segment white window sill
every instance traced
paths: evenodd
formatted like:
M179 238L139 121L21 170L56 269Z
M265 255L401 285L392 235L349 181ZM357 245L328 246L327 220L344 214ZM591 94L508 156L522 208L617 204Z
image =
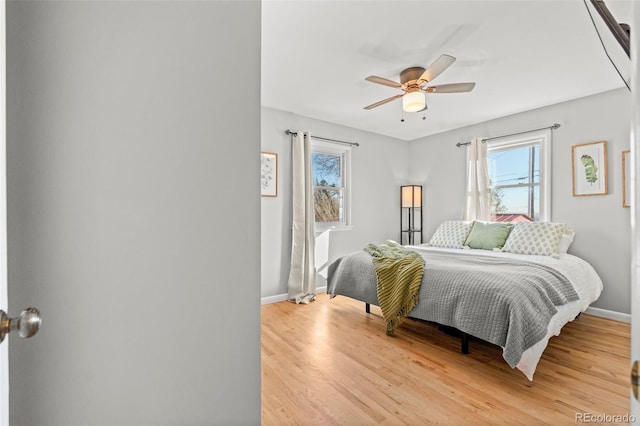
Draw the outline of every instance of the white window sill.
M335 226L320 227L316 226L315 229L315 233L318 234L328 231L349 231L351 230L355 227L351 225L346 226L344 225L337 225Z

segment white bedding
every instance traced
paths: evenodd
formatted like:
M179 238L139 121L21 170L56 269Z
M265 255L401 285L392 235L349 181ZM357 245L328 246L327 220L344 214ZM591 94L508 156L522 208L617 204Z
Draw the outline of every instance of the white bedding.
M436 248L426 245L406 246L417 251L426 250L449 252L463 254L480 253L485 256L508 257L538 263L555 269L567 277L573 286L580 299L557 307L558 312L552 317L547 330L547 335L535 345L524 352L517 368L525 374L529 380L533 380L533 375L544 350L550 338L559 335L562 326L576 318L578 314L586 310L600 295L603 288L603 284L599 276L590 264L582 259L569 254L560 254L558 259L548 256L523 255L503 252L484 250Z

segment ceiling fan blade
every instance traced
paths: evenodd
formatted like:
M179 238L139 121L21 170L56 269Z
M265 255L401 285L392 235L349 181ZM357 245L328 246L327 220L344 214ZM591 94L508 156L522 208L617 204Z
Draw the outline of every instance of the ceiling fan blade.
M422 81L429 82L436 78L436 77L450 66L457 59L454 57L449 55L443 54L426 69L420 78Z
M364 107L365 110L369 110L374 108L392 101L401 97L405 94L403 93L396 95L377 102L368 106Z
M476 83L472 82L468 82L466 83L458 83L430 86L424 89L425 92L430 93L451 93L470 92L474 88Z
M379 84L396 88L400 88L401 84L388 79L376 76L369 76L365 78L365 80Z

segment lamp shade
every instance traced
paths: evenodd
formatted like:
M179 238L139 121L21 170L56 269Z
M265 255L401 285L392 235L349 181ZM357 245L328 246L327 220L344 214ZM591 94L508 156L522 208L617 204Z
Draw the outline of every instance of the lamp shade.
M426 102L426 98L424 93L420 91L415 91L406 93L403 97L403 110L407 112L416 112L421 110L425 108Z
M412 207L417 208L421 207L422 193L422 186L418 185L411 185L407 186L401 186L401 206L409 208Z

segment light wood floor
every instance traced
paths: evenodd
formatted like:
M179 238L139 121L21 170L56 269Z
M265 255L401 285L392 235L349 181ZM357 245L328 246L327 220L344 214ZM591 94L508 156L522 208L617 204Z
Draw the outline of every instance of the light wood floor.
M470 340L470 354L464 355L459 352L459 339L440 332L430 323L407 320L393 337L385 336L383 320L379 308L372 306L370 315L365 313L363 303L339 296L331 300L324 293L309 305L297 305L287 302L264 305L262 309L262 425L323 425L334 424L357 425L382 424L386 425L463 424L575 424L577 412L595 415L625 415L629 410L630 326L626 324L584 314L564 327L560 336L552 338L531 382L519 370L512 370L501 357L501 348L474 339Z

